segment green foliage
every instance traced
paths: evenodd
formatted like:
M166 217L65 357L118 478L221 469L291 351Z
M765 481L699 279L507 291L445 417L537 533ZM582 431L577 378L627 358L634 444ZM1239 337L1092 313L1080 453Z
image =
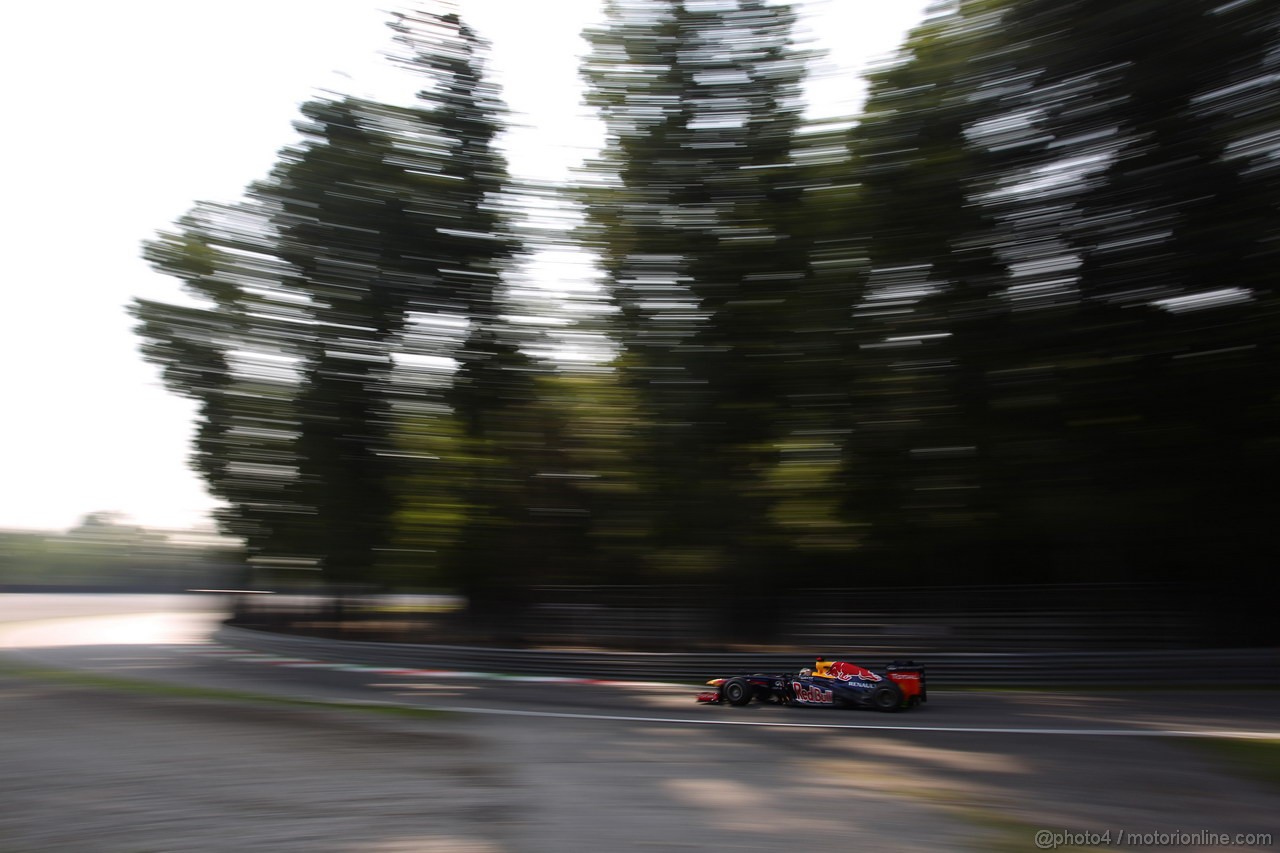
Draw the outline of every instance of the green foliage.
M962 1L915 32L897 62L874 74L866 115L849 139L859 198L842 220L863 239L844 253L845 265L868 261L853 303L853 429L846 456L849 512L872 521L881 551L920 578L1005 580L1148 580L1186 577L1225 558L1233 577L1259 590L1266 576L1242 561L1270 563L1274 547L1261 532L1274 504L1262 488L1276 470L1274 343L1276 98L1273 68L1280 21L1264 4L1181 3L1154 16L1146 2Z
M872 72L866 112L857 120L807 127L799 117L805 54L791 42L795 15L784 3L610 0L581 71L610 138L570 192L586 213L573 243L598 255L609 305L577 328L608 337L618 356L591 371L534 359L535 341L506 322L504 277L528 253L501 212L509 207L506 168L493 146L503 113L477 62L481 44L454 16L399 16L401 62L426 80L419 104L400 108L349 97L304 106L303 139L238 206L201 205L146 249L152 264L181 280L198 305L136 304L145 351L171 387L201 407L194 463L225 507L221 522L257 558L314 561L328 580L456 587L476 600L512 604L538 583L708 581L747 599L805 583L1179 580L1218 566L1258 603L1274 598L1275 545L1267 532L1279 464L1276 349L1280 13L1260 0L1190 0L1159 11L1143 0L963 0L938 5L893 61Z
M195 464L215 496L226 502L220 518L227 533L244 538L255 565L316 566L325 582L344 584L406 579L404 553L432 553L485 510L457 496L457 484L435 486L441 467L418 447L426 436L442 436L438 449L460 449L464 457L448 461L455 474L469 467L452 418L459 418L468 437L481 437L529 383L510 380L524 360L501 329L499 271L517 249L497 211L507 172L493 145L501 112L496 93L481 77L479 54L484 45L454 15L397 15L394 24L403 65L426 80L414 106L398 107L351 97L313 101L302 108L301 143L284 151L269 178L250 187L245 202L232 208L203 204L181 222L181 230L147 245L147 256L157 268L182 280L199 307L139 302L134 308L147 357L161 366L166 385L201 405ZM419 582L441 576L438 561L428 560Z
M104 512L88 514L78 526L62 534L0 530L0 588L34 587L53 589L102 589L168 592L199 588L225 588L234 581L240 556L232 543L214 541L211 537L176 536L125 523L117 514Z
M651 520L657 566L724 579L766 575L760 562L780 540L763 484L776 460L776 443L789 432L781 409L793 377L792 327L798 291L807 274L808 237L796 228L801 192L791 151L798 123L804 56L790 44L794 13L786 6L751 1L732 10L672 2L609 4L606 26L587 34L594 48L583 67L589 102L599 108L611 134L608 148L587 167L588 183L582 192L589 221L582 238L601 254L611 298L620 310L614 332L626 356L615 364L643 423L637 457L649 502L640 512Z

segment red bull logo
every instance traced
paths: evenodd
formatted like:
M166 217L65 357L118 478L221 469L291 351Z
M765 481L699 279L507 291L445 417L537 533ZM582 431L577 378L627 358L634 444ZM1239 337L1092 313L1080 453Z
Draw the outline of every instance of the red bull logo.
M834 677L846 682L856 679L866 682L882 682L882 677L864 668L852 664L841 662L837 662L831 665L830 674Z
M833 704L833 695L831 690L805 684L798 681L793 681L791 686L796 699L802 702L814 704Z

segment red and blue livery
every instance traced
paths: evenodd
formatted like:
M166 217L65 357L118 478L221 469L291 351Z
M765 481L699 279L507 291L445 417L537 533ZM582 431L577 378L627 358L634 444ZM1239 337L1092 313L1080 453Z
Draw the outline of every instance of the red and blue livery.
M783 705L855 708L868 708L890 712L916 707L927 701L927 685L925 669L913 661L895 661L879 672L844 661L828 662L819 657L814 667L802 669L795 673L768 674L760 673L713 679L707 683L717 689L697 694L699 703L744 706L754 701L771 702Z

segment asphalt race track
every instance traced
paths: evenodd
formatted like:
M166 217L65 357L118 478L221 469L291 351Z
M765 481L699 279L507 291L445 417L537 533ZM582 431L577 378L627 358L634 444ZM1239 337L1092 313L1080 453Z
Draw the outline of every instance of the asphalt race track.
M986 733L1128 736L1216 735L1280 739L1280 691L1171 694L1166 691L1121 692L979 691L931 691L932 701L918 710L894 714L837 709L793 708L756 704L743 708L694 704L697 685L615 682L604 672L594 681L502 675L500 655L495 656L491 673L461 673L367 667L267 655L216 645L207 640L220 618L216 598L165 596L70 596L61 608L57 596L9 596L10 607L0 606L0 623L23 623L0 629L0 648L27 662L165 682L262 692L323 701L375 702L478 713L685 724ZM40 614L36 621L25 621L24 611Z
M278 768L329 756L324 737L298 744L280 740L279 729L297 730L297 712L261 711L249 722L213 711L193 722L191 703L133 698L123 704L81 693L17 694L17 725L24 706L36 721L83 714L137 738L84 740L76 755L98 755L106 779L120 772L113 748L128 742L130 756L178 748L143 733L171 730L176 715L203 744L261 738L260 765L222 767L223 750L207 756L176 784L130 774L143 791L132 797L193 814L186 823L157 830L100 816L81 827L39 821L67 792L24 787L22 815L0 818L0 850L230 849L227 825L273 850L395 851L563 851L617 849L745 850L844 843L868 849L1034 849L1034 832L1164 832L1279 833L1276 789L1239 774L1201 744L1204 736L1280 740L1280 691L1195 691L1191 673L1187 693L987 692L931 691L927 707L899 714L755 705L743 708L695 705L696 685L618 683L602 672L598 682L503 677L499 658L489 673L413 672L272 657L219 646L207 640L219 618L215 598L3 595L0 599L0 653L21 664L331 703L384 704L455 712L440 718L395 723L336 710L344 726L377 728L377 763L345 768L341 790L390 791L358 808L340 807L341 826L318 839L296 816L315 807L315 794L301 789L271 812L225 815L212 806L228 775L284 772ZM463 784L434 764L414 771L410 785L463 801L430 821L398 800L408 783L383 778L416 740L430 735L448 746L448 768L472 766L477 778ZM0 748L6 766L29 766L37 779L62 749L30 740Z

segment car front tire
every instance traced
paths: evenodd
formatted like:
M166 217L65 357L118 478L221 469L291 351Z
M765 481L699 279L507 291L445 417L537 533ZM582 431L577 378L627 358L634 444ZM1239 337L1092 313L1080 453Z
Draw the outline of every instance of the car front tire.
M722 686L722 694L728 703L734 706L745 706L751 701L752 695L752 691L749 685L744 681L740 679L731 679Z

